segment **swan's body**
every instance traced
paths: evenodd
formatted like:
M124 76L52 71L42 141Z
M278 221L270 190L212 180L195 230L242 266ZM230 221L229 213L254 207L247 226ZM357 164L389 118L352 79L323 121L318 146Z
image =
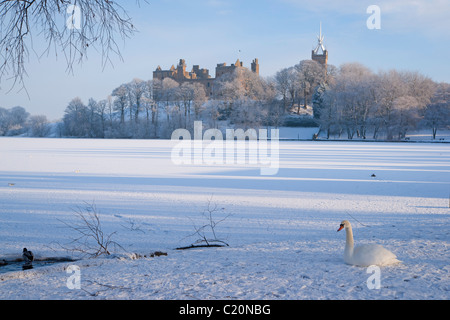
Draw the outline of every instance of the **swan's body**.
M352 228L350 222L346 220L343 220L338 231L339 231L345 228L346 232L346 244L344 254L344 261L348 264L360 266L364 267L373 265L384 266L401 262L397 258L395 254L381 246L382 245L372 244L359 246L355 248L354 244Z

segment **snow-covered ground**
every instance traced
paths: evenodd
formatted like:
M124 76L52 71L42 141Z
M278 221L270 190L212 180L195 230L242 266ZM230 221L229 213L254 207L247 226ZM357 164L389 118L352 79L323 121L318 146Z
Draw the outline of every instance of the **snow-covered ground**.
M256 165L175 165L171 160L172 141L0 138L0 260L11 261L20 256L23 246L33 251L38 258L73 256L66 248L78 234L66 225L80 222L73 212L94 203L106 235L115 232L112 239L121 245L112 256L81 260L23 271L3 272L0 266L0 299L446 299L450 298L450 207L450 144L412 143L315 142L280 141L280 169L276 176L262 176ZM346 234L336 231L344 218L352 222L356 244L379 243L396 254L402 264L380 268L380 289L369 289L368 280L373 274L364 268L347 265L342 261ZM217 238L227 242L229 247L174 250L196 242L195 228L206 223L205 212L209 203L218 207L213 213ZM69 265L78 265L81 289L68 289L67 279L78 274L65 272ZM167 256L135 258L155 251L167 252Z

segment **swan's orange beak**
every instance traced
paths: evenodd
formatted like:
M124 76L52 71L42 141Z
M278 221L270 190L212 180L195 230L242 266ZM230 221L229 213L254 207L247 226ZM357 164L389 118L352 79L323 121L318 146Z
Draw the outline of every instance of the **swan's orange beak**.
M338 230L337 231L337 232L341 231L344 227L344 226L345 225L341 224Z

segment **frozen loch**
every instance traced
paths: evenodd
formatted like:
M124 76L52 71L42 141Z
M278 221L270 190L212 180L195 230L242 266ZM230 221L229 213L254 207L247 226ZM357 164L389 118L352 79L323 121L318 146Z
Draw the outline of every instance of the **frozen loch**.
M275 175L261 175L259 163L175 163L170 159L175 142L166 140L105 140L0 138L0 261L11 261L21 256L23 247L32 250L37 260L44 257L70 257L78 260L27 270L2 272L0 267L0 299L450 299L450 207L450 145L443 143L375 143L353 142L279 142L279 167ZM393 253L401 263L373 268L350 265L344 262L345 233L336 231L343 220L351 221L355 246L376 243ZM108 253L91 259L77 249L73 242L79 235L73 227L80 224L80 213L92 212L94 207L103 234L110 237ZM219 240L227 246L176 250L208 239ZM168 254L150 256L157 250Z

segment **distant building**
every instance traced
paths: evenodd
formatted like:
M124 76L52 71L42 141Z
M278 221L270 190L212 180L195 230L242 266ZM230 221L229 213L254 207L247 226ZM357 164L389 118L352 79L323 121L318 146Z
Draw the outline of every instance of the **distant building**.
M322 34L321 23L320 25L320 32L318 38L318 43L315 49L312 50L312 52L311 59L317 62L326 67L327 66L328 58L328 52L325 47L323 41L324 37Z
M213 84L215 80L224 74L230 73L239 68L245 68L239 58L235 63L228 66L224 63L217 64L215 74L215 78L212 78L209 74L209 70L204 68L200 69L199 65L194 65L190 73L186 71L186 64L184 59L180 59L176 69L174 65L168 70L162 70L159 65L153 73L153 79L162 80L169 78L176 81L180 84L186 82L195 82L202 83L205 87L206 91L209 96L213 96ZM258 59L254 59L251 64L251 71L259 75L259 66Z
M208 69L200 68L199 65L194 65L190 72L186 71L187 66L184 59L180 59L177 66L172 65L169 70L163 70L159 65L153 73L153 79L158 80L164 80L166 77L176 81L180 84L187 82L196 82L204 85L207 95L213 96L214 84L213 86L215 80L225 74L232 73L237 69L242 68L247 69L239 59L233 64L229 65L222 63L217 64L215 71L215 78L211 77ZM311 59L326 67L328 62L328 52L324 45L321 24L320 25L320 32L318 38L318 45L312 50ZM252 61L250 70L259 75L259 63L257 58Z

